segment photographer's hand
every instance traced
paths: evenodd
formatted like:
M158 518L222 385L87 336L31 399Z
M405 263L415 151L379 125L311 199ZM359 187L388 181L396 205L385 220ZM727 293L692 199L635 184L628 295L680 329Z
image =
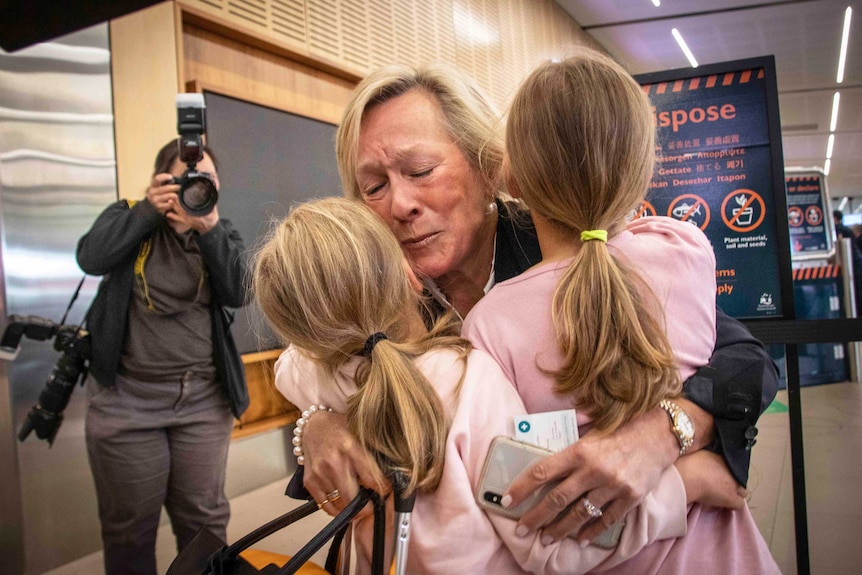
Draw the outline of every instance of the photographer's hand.
M179 202L176 201L179 185L171 183L173 176L168 173L162 173L154 176L149 187L146 192L146 199L158 213L164 216Z
M175 229L182 231L190 228L195 230L200 234L204 234L210 231L218 224L219 220L218 209L216 205L211 212L204 216L191 216L184 210L180 204L176 194L174 193L172 209L166 213L166 217L171 225Z

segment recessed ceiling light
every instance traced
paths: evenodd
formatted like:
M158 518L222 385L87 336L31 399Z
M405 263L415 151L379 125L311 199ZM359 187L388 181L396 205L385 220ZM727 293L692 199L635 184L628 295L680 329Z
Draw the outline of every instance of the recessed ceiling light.
M672 34L677 42L693 68L697 68L698 64L692 52L691 52L679 31L675 28L672 28Z
M833 103L831 119L830 124L830 132L834 132L837 126L838 112L839 108L840 94L839 92L835 92L833 99Z
M840 50L837 78L837 83L842 83L843 81L846 56L849 40L849 34L852 11L852 7L847 7L845 13L841 47Z
M830 134L828 139L826 155L826 159L831 159L833 151L834 141L834 134Z
M660 0L652 0L652 4L653 3L655 7L659 7L660 5Z

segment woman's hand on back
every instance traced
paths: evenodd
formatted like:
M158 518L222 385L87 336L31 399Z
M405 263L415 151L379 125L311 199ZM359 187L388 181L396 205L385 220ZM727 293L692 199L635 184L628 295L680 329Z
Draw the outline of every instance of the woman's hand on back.
M612 434L587 433L576 443L537 464L513 482L506 494L513 499L507 504L514 506L543 484L558 479L563 480L520 519L518 529L526 533L542 529L545 544L559 540L568 535L577 533L579 542L591 541L642 501L645 496L655 487L664 469L677 459L679 447L669 430L667 414L658 408L618 428ZM585 496L592 505L604 510L602 516L594 521L582 503Z
M334 490L338 490L339 496L334 502L324 505L323 509L332 515L342 510L358 494L359 484L368 487L384 496L391 490L391 486L371 455L364 449L350 432L345 415L320 410L306 423L302 439L302 447L305 460L304 485L315 501L319 503L325 501Z

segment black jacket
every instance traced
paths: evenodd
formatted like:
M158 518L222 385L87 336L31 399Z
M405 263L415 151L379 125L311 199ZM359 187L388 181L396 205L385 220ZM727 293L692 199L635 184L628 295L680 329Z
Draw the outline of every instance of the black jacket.
M76 253L79 266L87 274L104 276L94 300L86 316L87 328L90 332L92 356L88 370L102 386L113 386L122 353L134 278L134 266L141 246L165 220L146 200L135 203L122 200L111 205L102 212L88 232L79 240ZM239 307L246 303L247 294L244 284L247 266L242 239L227 220L221 219L216 227L204 235L195 235L206 268L212 296L211 316L214 363L217 375L234 414L238 419L248 406L248 396L242 363L229 330L230 316L222 306Z

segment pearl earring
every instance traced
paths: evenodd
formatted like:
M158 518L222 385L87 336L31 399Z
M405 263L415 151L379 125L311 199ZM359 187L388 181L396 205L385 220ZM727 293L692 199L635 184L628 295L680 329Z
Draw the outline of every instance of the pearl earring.
M491 201L486 207L485 212L485 216L489 216L493 214L497 211L497 205L495 201Z

